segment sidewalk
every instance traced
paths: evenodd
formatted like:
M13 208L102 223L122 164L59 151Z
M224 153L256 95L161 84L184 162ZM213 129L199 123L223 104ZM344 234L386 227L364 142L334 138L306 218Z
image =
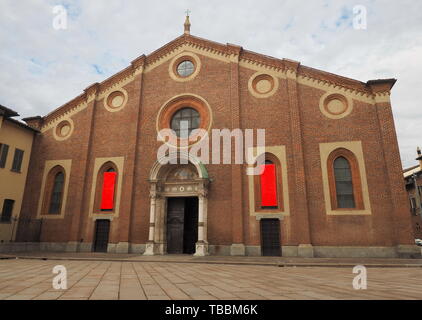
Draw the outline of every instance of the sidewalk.
M171 263L215 264L238 265L254 265L267 266L290 267L353 267L357 265L364 265L367 267L409 267L422 268L422 259L362 258L312 258L282 257L272 257L230 256L217 256L195 257L191 255L178 255L146 256L135 254L90 253L38 252L23 252L19 253L0 254L0 259L24 259L47 260L87 261L107 261L130 262L148 262Z

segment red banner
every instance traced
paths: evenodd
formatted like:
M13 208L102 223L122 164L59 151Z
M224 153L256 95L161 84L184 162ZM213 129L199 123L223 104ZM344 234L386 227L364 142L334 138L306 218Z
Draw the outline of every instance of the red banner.
M115 188L116 172L105 172L103 178L103 182L102 197L100 210L110 210L114 208L114 194Z
M278 206L277 196L276 173L276 168L274 164L265 164L264 167L265 168L260 178L261 180L261 207L274 207Z

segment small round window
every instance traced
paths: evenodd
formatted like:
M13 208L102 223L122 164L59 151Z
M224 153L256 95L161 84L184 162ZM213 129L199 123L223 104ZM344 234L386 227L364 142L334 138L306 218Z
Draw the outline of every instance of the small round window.
M194 73L195 69L195 67L193 63L189 60L185 60L178 64L177 68L177 72L180 77L187 77Z
M200 125L200 116L198 112L194 109L189 107L185 107L177 111L173 116L171 120L171 129L175 131L177 136L181 138L185 138L189 137L193 130L198 129Z

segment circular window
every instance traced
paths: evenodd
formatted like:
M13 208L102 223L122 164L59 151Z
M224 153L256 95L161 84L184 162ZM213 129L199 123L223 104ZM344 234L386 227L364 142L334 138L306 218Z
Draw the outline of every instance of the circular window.
M165 102L158 113L156 125L158 136L160 140L169 145L184 148L196 144L205 138L211 127L212 123L212 112L210 106L205 100L198 96L184 94L175 97Z
M269 74L261 73L255 73L250 79L248 85L248 89L250 93L254 96L258 98L266 98L271 96L275 93L278 88L278 82L276 78Z
M178 82L185 82L190 81L196 78L200 71L201 67L201 63L199 58L196 54L189 52L182 52L171 60L168 66L169 76L174 80Z
M195 109L188 107L184 107L176 112L173 116L171 120L171 129L175 131L177 136L181 138L185 138L189 137L193 130L198 129L200 125L200 117L199 113Z
M337 115L343 113L347 108L347 104L340 100L340 99L335 98L328 101L327 101L325 106L327 111L332 114L335 115Z
M352 103L344 96L340 94L326 94L321 98L320 105L320 109L323 114L329 118L334 119L339 119L344 117L348 115L352 110Z
M61 141L66 139L72 134L73 128L73 122L69 119L61 121L59 124L58 124L53 132L54 134L55 139Z
M113 94L109 96L109 100L108 102L110 107L114 108L118 108L122 106L124 101L124 96L122 92L114 92Z
M69 124L67 123L63 125L60 130L59 135L59 136L63 137L67 136L70 132L71 128Z
M108 94L105 99L104 101L104 105L108 111L113 112L118 111L124 107L128 99L127 92L123 89L119 89Z
M195 67L193 63L189 60L185 60L178 64L177 69L177 74L182 77L187 77L191 75L195 71Z
M272 77L268 75L260 75L253 80L253 88L260 94L265 94L271 91L274 86L274 81Z

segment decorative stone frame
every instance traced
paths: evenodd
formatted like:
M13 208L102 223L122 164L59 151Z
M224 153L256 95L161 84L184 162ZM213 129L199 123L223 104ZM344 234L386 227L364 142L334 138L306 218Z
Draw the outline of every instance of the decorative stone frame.
M346 96L338 93L328 92L327 91L320 99L319 106L321 113L330 119L334 119L334 120L343 118L347 116L352 112L353 108L353 101L350 96ZM333 100L338 100L342 102L344 106L344 110L340 112L331 112L328 108L328 104Z
M74 124L71 118L66 118L59 122L58 123L53 130L53 136L55 140L59 141L63 141L69 138L72 134L74 130ZM68 132L66 135L62 135L61 132L62 128L67 125L70 127Z
M265 157L264 161L267 160L271 161L276 167L276 176L277 198L278 207L273 209L267 209L269 208L263 209L261 206L261 186L260 175L255 175L254 178L255 212L264 213L268 213L272 214L272 213L280 211L284 211L283 183L282 167L279 158L271 153L267 152L264 154L262 154L258 157Z
M201 62L198 56L195 54L191 52L182 52L174 57L171 61L169 65L169 74L172 79L179 82L186 82L192 80L199 74L201 67ZM183 77L178 74L177 69L178 65L185 60L187 60L193 63L194 67L194 72L190 75L186 77Z
M89 207L89 215L93 220L98 219L107 219L112 216L117 217L119 216L120 208L121 193L122 193L124 161L124 157L114 157L110 158L96 158L94 163L93 178L91 188ZM116 170L117 174L116 184L115 191L115 205L113 211L104 211L96 210L96 201L98 201L98 192L101 192L101 186L99 180L101 181L103 179L98 179L100 175L101 170L105 168L109 168L112 167Z
M98 171L97 174L94 203L93 213L99 215L107 214L114 215L116 208L116 194L119 187L119 179L120 173L115 163L111 161L104 163ZM109 211L101 211L100 206L101 202L102 188L104 180L104 172L112 168L114 169L117 175L114 192L115 192L114 197L114 206L113 210Z
M62 166L58 165L57 165L50 170L47 176L46 183L42 208L41 214L44 215L56 215L49 212L50 207L51 205L53 190L55 183L56 176L60 173L62 173L64 177L64 181L63 186L61 192L60 202L60 206L58 212L58 214L60 214L63 203L64 185L65 187L66 178L66 174L65 170Z
M278 78L276 76L269 73L263 72L256 72L255 74L251 76L248 82L248 90L254 97L259 98L266 98L270 97L275 94L276 91L278 90L279 84ZM270 82L271 89L267 92L261 93L258 91L257 86L258 82L262 80L266 80Z
M212 113L211 108L206 100L196 95L187 93L172 98L166 102L164 104L159 110L156 122L156 129L161 140L165 140L160 134L161 129L171 129L171 122L172 118L177 111L186 107L192 108L198 112L200 116L200 124L198 129L202 129L208 132L210 131L212 124ZM202 137L197 134L189 137L190 142L175 135L174 140L177 144L178 148L182 148L181 146L190 146L201 141ZM169 141L165 143L173 147Z
M104 98L103 103L104 107L110 112L116 112L122 110L126 105L128 101L128 95L127 91L123 88L122 87L115 90L110 91ZM123 96L123 101L121 105L117 107L113 107L110 100L112 100L115 96L119 94Z
M196 168L197 178L193 180L183 180L179 182L166 182L167 175L176 165L167 164L163 165L160 160L157 160L151 169L149 178L150 186L150 215L149 234L148 241L144 255L161 255L166 254L167 250L166 228L167 226L167 198L174 197L198 197L198 241L196 244L195 256L203 256L208 255L207 226L208 186L209 181L207 171L205 167L199 160L185 152L181 152L173 155L175 157L186 160Z
M319 145L320 149L323 189L326 211L326 215L370 215L371 211L367 181L365 163L363 154L361 141L353 141L349 142L322 143ZM351 166L352 172L352 177L354 185L355 199L357 207L353 209L342 209L336 208L336 199L335 188L332 187L333 179L329 177L329 171L330 163L331 161L341 155L347 157ZM360 189L355 184L359 181L356 179L360 179ZM356 196L360 196L361 200L356 198ZM358 174L359 178L355 178Z
M257 220L268 218L277 218L281 219L285 216L290 216L289 188L288 185L288 172L286 152L286 146L266 146L264 150L259 150L260 154L257 154L258 150L256 147L248 149L248 159L254 159L250 162L256 163L257 158L264 155L270 160L274 162L279 167L276 167L277 171L277 189L279 204L279 209L262 209L259 207L260 199L260 193L258 193L259 189L256 184L259 184L259 176L251 175L248 176L249 204L249 212L251 216L255 216ZM256 165L250 165L250 167L254 167Z
M72 160L47 160L45 164L41 187L39 199L38 204L37 215L37 219L43 218L44 219L63 219L65 214L69 185L71 168L71 164ZM63 171L64 175L64 184L61 203L60 214L48 214L48 208L50 203L52 187L52 180L59 171Z

